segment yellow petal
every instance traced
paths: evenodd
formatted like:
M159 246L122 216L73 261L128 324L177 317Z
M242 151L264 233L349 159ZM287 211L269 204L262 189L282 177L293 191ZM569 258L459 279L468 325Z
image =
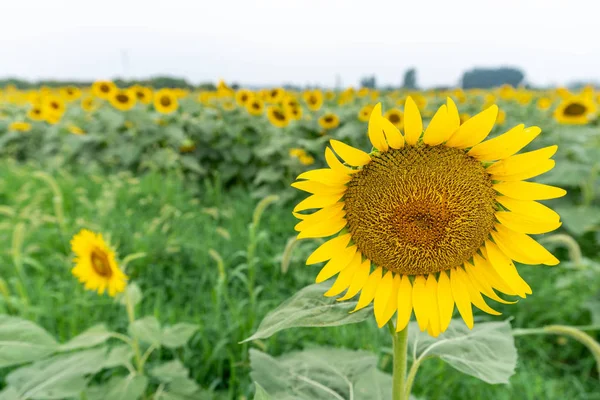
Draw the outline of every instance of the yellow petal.
M489 261L482 257L477 253L473 258L474 263L475 267L473 271L483 280L487 282L494 288L505 294L513 296L517 295L516 291L511 288L494 269L490 264Z
M342 210L340 214L323 221L317 224L313 225L301 230L297 237L298 239L313 238L317 238L328 237L338 233L342 229L346 226L347 222L345 218L341 217L346 213Z
M455 133L460 127L460 116L456 105L453 100L449 97L447 97L447 101L446 105L447 107L448 119L447 121L448 125L448 129L450 133L449 136Z
M348 288L352 281L353 276L359 268L361 264L361 254L358 252L356 252L353 258L347 267L342 270L339 274L335 282L332 286L324 295L330 297L338 295Z
M298 181L291 184L291 186L300 190L313 194L335 194L344 193L347 188L345 185L328 185L323 183L312 181Z
M494 269L511 288L514 289L519 297L525 298L527 294L531 294L532 292L529 286L520 276L516 268L512 262L500 249L497 245L489 240L487 240L485 244L486 251L488 256L488 260L490 264Z
M426 280L423 275L419 275L414 277L412 296L412 301L415 314L420 330L423 331L428 327L429 317L427 307L427 301L425 288Z
M331 259L334 255L338 254L344 250L350 241L351 237L351 233L348 233L329 240L318 247L308 258L305 265L310 265L322 262Z
M397 304L397 315L396 332L400 332L401 330L405 329L409 322L413 307L412 304L412 286L409 277L405 275L401 276L401 280L398 291Z
M307 171L299 175L297 179L304 179L318 182L330 185L337 186L342 185L348 182L352 179L350 176L328 168L319 169Z
M370 155L361 150L357 149L342 142L332 139L330 143L336 153L348 164L352 166L359 167L368 164L371 160Z
M459 278L467 289L472 304L481 310L489 314L494 315L500 315L500 313L494 310L488 306L478 290L477 291L476 286L473 286L466 272L460 267L456 268L457 274Z
M392 294L393 284L393 274L391 271L387 271L381 280L378 286L374 299L374 312L377 323L379 328L380 328L388 322L384 318L386 309L389 301Z
M446 146L458 148L466 148L474 146L478 144L488 136L494 126L498 112L498 107L495 105L492 106L466 121L449 139L446 143Z
M360 296L356 308L352 311L357 311L367 306L372 302L374 298L379 284L382 278L382 267L377 267L369 276L364 286L361 291L361 295Z
M500 160L507 158L515 154L523 148L539 135L541 129L537 127L532 127L525 129L524 125L522 124L511 129L502 135L479 144L473 147L467 154L483 161Z
M521 170L521 171L511 175L500 175L492 174L492 180L513 181L517 181L526 180L543 174L553 169L555 165L555 161L550 159L541 161L537 164L528 168Z
M431 336L436 337L441 333L441 328L439 308L438 299L438 282L437 282L434 274L429 274L425 285L426 301L427 313L429 317L429 327Z
M503 225L514 231L523 233L534 234L540 234L550 232L558 228L563 224L559 221L554 220L552 221L541 221L538 219L531 218L510 212L505 211L495 212L496 219Z
M520 263L532 265L538 264L553 265L557 265L560 261L541 245L527 235L513 230L498 223L495 227L496 231L491 232L492 237L496 243L508 257Z
M404 138L398 128L391 123L388 119L382 117L381 123L383 131L385 135L387 142L391 148L396 149L401 149L404 145Z
M537 150L521 154L518 154L497 162L487 168L486 171L488 174L500 176L508 176L521 173L535 166L541 162L547 160L555 154L559 146L553 145Z
M397 309L398 304L397 303L398 296L398 292L401 281L400 274L394 274L393 286L392 287L392 292L389 299L384 313L383 318L386 322L390 321Z
M326 161L328 165L331 169L341 173L350 174L355 173L361 171L358 169L352 169L342 164L332 150L328 146L325 151L325 155Z
M519 200L544 200L558 198L563 196L567 193L564 189L552 186L537 183L516 181L518 182L503 182L494 184L493 186L496 191L506 196Z
M302 221L297 224L294 228L297 232L313 226L321 224L324 221L336 217L339 219L345 217L344 204L342 203L336 203L311 214L303 214L295 213L295 215L302 215Z
M460 314L468 327L472 329L474 324L472 311L471 304L471 300L467 289L457 273L456 268L451 270L450 280L451 282L452 295Z
M491 282L487 279L485 274L481 270L480 266L476 267L469 263L470 262L465 262L464 266L466 273L474 287L489 298L498 302L505 304L513 304L516 302L507 301L499 297L494 290Z
M370 273L370 261L367 259L362 263L356 272L353 278L348 290L345 295L338 299L338 301L342 301L347 300L353 297L363 288L367 281Z
M451 132L449 127L448 120L449 120L448 115L447 107L443 104L437 111L430 122L424 134L423 138L423 142L431 146L435 146L445 142L453 132Z
M438 280L438 289L437 296L439 312L440 322L440 329L443 333L448 327L451 321L454 309L454 300L452 296L452 292L450 280L447 275L445 271L441 271Z
M381 109L381 103L378 103L373 109L371 113L368 125L368 135L372 145L374 148L381 152L386 152L388 149L388 145L385 138L381 121L383 120Z
M316 279L316 283L320 283L332 277L341 271L348 266L354 256L356 252L356 244L344 249L343 253L336 254L333 258L328 261L318 274Z
M302 201L294 208L294 212L304 211L310 209L323 208L334 204L343 197L344 193L339 194L327 195L312 195Z
M527 217L541 221L560 221L560 215L548 207L534 201L518 200L503 196L498 196L495 200L507 209L516 214L523 217Z
M420 113L418 108L413 99L409 96L406 100L404 114L405 120L404 124L405 138L407 144L415 146L418 141L423 131L423 125Z

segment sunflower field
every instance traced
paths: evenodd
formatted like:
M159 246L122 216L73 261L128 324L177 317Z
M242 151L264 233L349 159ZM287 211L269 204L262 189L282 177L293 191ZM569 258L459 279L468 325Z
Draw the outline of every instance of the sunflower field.
M233 89L221 81L215 90L157 89L143 86L121 87L110 81L97 81L90 87L0 88L0 351L0 400L57 399L101 400L270 399L350 400L517 399L600 399L600 92L589 86L578 91L513 88L413 91L346 88L342 90Z

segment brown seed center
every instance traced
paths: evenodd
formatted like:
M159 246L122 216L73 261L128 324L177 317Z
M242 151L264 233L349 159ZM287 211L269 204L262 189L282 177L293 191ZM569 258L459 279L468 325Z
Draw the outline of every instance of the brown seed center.
M583 104L577 103L570 103L564 110L564 114L568 116L579 116L583 115L586 111L587 109Z
M130 97L125 94L119 94L116 96L116 100L120 103L128 103Z
M112 269L111 269L107 254L103 251L97 248L93 248L91 255L91 263L92 267L97 274L103 277L108 278L112 277Z
M160 99L160 104L165 107L167 107L171 105L172 104L171 99L167 96L162 96Z

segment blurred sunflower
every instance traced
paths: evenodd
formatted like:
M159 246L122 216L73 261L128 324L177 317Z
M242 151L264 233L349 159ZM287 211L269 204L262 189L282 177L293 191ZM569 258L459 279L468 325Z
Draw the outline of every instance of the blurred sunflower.
M369 89L364 87L360 89L359 89L356 94L357 94L357 97L361 98L367 96L369 93Z
M374 150L370 154L333 139L324 154L329 168L304 172L292 186L312 194L295 207L294 215L301 220L296 226L299 239L336 236L318 247L307 260L308 265L328 261L315 279L319 283L338 275L326 296L336 296L347 291L339 300L346 300L360 294L355 310L361 309L373 302L375 318L380 328L396 315L396 332L406 328L413 311L420 329L436 337L449 326L455 305L469 329L474 325L472 305L489 314L500 314L488 306L481 294L503 303L509 303L496 294L495 289L507 295L525 297L532 290L520 276L512 260L526 264L556 265L560 261L528 235L549 232L561 226L559 214L535 201L562 197L566 192L560 188L524 181L554 168L554 161L549 158L557 151L557 145L522 154L515 155L542 131L537 127L525 128L522 124L495 138L483 142L493 128L498 109L494 106L476 115L460 126L458 109L450 98L438 110L423 133L423 123L416 103L409 96L405 106L405 135L381 115L381 104L375 107L369 120L368 133ZM311 214L301 214L310 209L321 209Z
M270 123L274 126L281 128L288 126L291 119L285 111L285 110L278 106L269 106L267 109L267 116Z
M169 114L177 110L179 106L177 98L173 92L169 89L161 89L154 93L154 106L155 110L162 114Z
M291 157L298 159L301 164L306 165L310 165L314 164L314 158L308 154L307 154L305 150L298 148L293 148L295 149L290 149L289 153Z
M334 128L338 127L340 122L339 117L335 114L331 112L328 112L319 118L318 122L320 126L326 130L334 129Z
M97 103L93 96L85 96L81 101L81 106L84 111L89 112L95 111L99 106L98 101Z
M92 84L91 90L93 95L99 98L107 100L112 97L114 92L118 90L117 86L111 81L97 81Z
M246 109L251 115L256 116L262 115L264 111L264 102L260 99L255 97L250 100L246 105Z
M227 100L229 99L222 101L221 105L224 111L231 111L235 109L236 107L235 103L231 100Z
M373 106L369 105L366 105L359 110L358 115L358 119L363 122L367 122L373 109Z
M71 244L72 250L75 254L74 263L76 264L72 270L72 274L79 279L80 282L85 284L85 289L96 291L102 295L106 290L112 298L118 293L123 292L126 286L127 277L118 266L116 261L114 252L105 242L101 234L97 234L85 229L83 229L71 239Z
M235 97L236 102L239 106L244 107L245 107L248 102L252 97L253 95L251 91L246 89L241 89L236 92Z
M152 97L153 93L151 89L147 87L139 85L135 85L130 88L130 89L135 95L136 99L141 103L146 105L151 103L152 101Z
M463 124L471 118L471 115L467 113L460 113L459 118L460 124Z
M308 108L313 111L318 111L322 107L324 99L323 98L323 94L321 90L315 89L317 90L308 90L304 92L302 96Z
M499 109L498 112L496 120L496 124L499 125L504 125L506 118L506 112L503 110Z
M136 94L129 90L123 90L117 89L119 90L114 91L109 100L112 106L117 109L121 111L126 111L130 110L135 106L136 102Z
M590 98L583 96L571 96L560 103L554 112L554 116L557 121L562 124L586 124L595 116L597 108L595 103Z
M82 94L80 89L74 86L68 86L59 89L59 94L65 101L70 102L76 100L81 97Z
M533 98L533 94L531 92L527 91L523 91L518 93L517 97L516 97L519 104L524 106L530 104Z
M501 86L498 90L498 94L500 98L504 100L508 100L514 98L515 96L516 91L515 90L511 85L506 84Z
M336 94L335 92L331 90L327 90L325 93L325 99L328 100L333 100L335 98Z
M31 130L31 124L23 121L16 121L9 124L8 129L10 131L27 132Z
M285 90L282 88L274 88L267 91L266 101L272 103L279 103L283 98L285 94Z
M76 125L72 124L71 124L67 127L69 132L76 135L81 135L85 134L85 131Z
M50 95L43 98L42 102L43 112L45 115L49 115L60 118L65 113L66 109L66 104L62 98Z
M398 109L394 108L389 110L384 114L384 118L388 119L393 125L400 129L402 129L404 122L404 116L402 112Z
M288 116L292 119L296 120L300 120L301 119L303 114L302 112L302 108L298 105L291 105L287 104L285 105L284 106L284 110Z
M542 97L540 98L539 98L536 104L537 108L541 110L547 110L551 107L553 102L552 101L550 98L546 97Z
M196 147L195 143L191 140L190 139L186 139L181 145L179 149L181 153L189 153L193 152L196 148Z
M44 119L43 109L41 105L35 105L28 110L27 117L32 120L35 121L43 121Z

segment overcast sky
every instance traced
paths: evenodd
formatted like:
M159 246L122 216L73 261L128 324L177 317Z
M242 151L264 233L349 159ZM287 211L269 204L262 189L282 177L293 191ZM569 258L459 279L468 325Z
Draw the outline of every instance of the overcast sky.
M0 0L0 77L13 76L30 79L53 78L58 79L143 78L159 74L183 76L195 83L224 79L250 85L284 83L334 85L338 73L343 85L356 85L362 75L375 74L379 84L400 84L405 68L417 67L419 84L426 86L456 84L464 70L477 66L515 65L524 69L528 81L538 85L563 84L576 80L600 80L600 2L596 0L321 0L261 0L101 0Z

